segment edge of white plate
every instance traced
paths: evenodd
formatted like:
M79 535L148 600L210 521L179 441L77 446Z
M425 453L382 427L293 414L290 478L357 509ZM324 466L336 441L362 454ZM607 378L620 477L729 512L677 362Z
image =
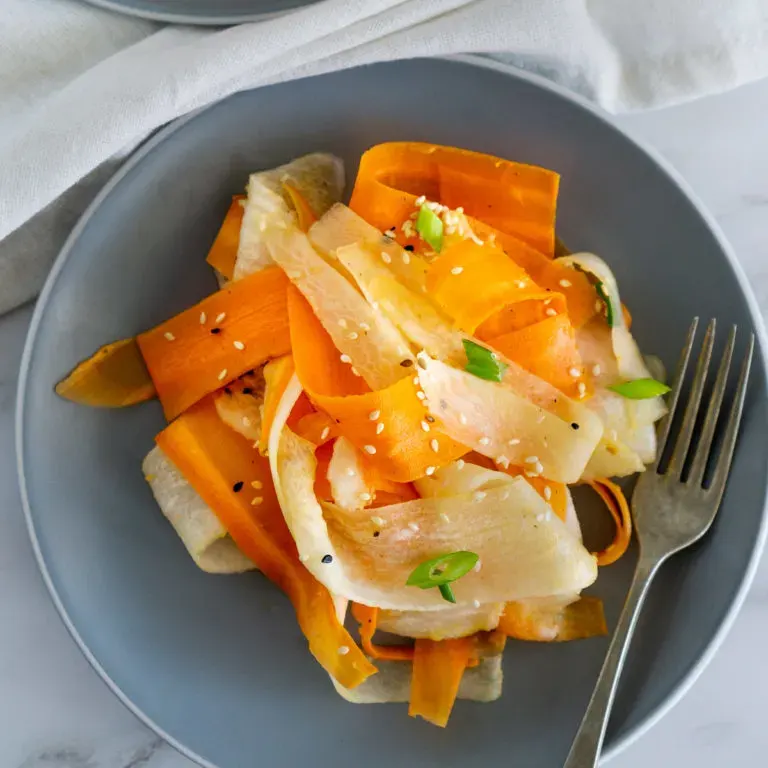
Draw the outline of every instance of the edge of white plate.
M199 114L220 102L216 102L176 120L162 128L143 143L111 178L84 212L65 242L54 264L38 299L29 328L20 366L15 426L15 438L19 487L27 528L37 563L52 600L66 628L90 664L118 699L140 720L182 754L204 768L218 768L168 734L125 695L90 651L67 614L45 564L34 527L26 485L22 432L26 389L33 348L46 303L79 235L102 202L140 160L165 139ZM730 263L746 301L753 322L765 373L768 378L768 339L761 312L745 274L721 228L680 173L660 154L618 127L602 109L579 95L541 76L507 64L475 55L455 55L442 58L492 70L527 81L553 92L574 103L614 129L648 155L684 193L711 230ZM761 524L744 575L726 616L699 658L662 703L642 721L603 753L601 762L610 760L653 727L685 696L710 662L731 629L754 579L768 536L768 483L766 483ZM109 0L98 0L98 4L106 5Z
M205 15L157 11L138 9L127 6L117 0L83 0L88 4L123 15L153 21L184 25L223 27L245 23L260 22L279 17L300 9L304 6L297 6L277 11L257 12L242 14L234 14L217 17ZM316 2L319 0L310 0L307 4Z

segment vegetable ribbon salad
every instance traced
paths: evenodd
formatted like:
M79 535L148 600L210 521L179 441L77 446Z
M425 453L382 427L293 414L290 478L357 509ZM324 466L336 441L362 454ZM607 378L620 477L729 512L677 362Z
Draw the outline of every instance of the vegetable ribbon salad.
M349 207L339 202L344 185L343 163L333 156L313 153L273 170L250 175L245 195L235 196L208 256L221 288L191 308L138 336L105 345L56 387L59 395L86 405L117 408L158 397L168 422L142 466L158 504L198 566L214 574L259 570L289 596L310 649L342 696L353 702L409 701L409 713L445 727L456 697L489 702L501 694L501 656L506 640L564 641L606 634L602 603L580 593L597 579L597 569L622 557L631 539L630 517L622 491L610 478L638 473L656 457L655 423L664 413L665 384L653 378L630 332L630 319L609 266L593 253L568 254L554 235L559 176L552 171L451 147L405 142L376 145L362 156ZM599 495L615 523L615 539L603 552L585 549L569 486L588 483Z

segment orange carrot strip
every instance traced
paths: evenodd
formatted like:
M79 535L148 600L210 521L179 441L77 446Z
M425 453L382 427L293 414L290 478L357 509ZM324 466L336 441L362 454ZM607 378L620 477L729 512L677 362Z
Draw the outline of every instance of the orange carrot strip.
M328 476L328 470L332 456L333 450L333 441L329 441L318 447L315 452L315 456L317 464L314 487L315 494L318 499L329 501L333 501L333 495Z
M312 413L308 413L299 420L294 431L300 437L319 446L323 445L337 437L337 431L335 422L325 413L318 411L313 411Z
M420 426L427 413L425 406L417 396L417 387L409 376L382 390L370 391L361 379L351 374L350 366L340 363L338 351L302 294L291 285L288 290L292 350L299 380L315 406L336 421L338 434L345 436L362 452L381 477L399 482L409 482L424 476L428 466L439 467L461 456L467 449L449 438L435 432L425 433ZM440 449L435 453L429 442L438 435ZM384 423L384 429L376 433L378 423Z
M414 657L414 649L410 646L381 646L373 644L373 637L376 632L379 608L352 602L351 607L352 616L360 623L359 632L363 650L371 658L384 660L411 661Z
M630 543L632 534L632 522L629 507L625 497L620 487L611 481L605 478L588 483L597 492L606 505L615 523L616 529L613 541L607 548L595 554L599 566L605 566L614 563L624 555Z
M363 210L377 194L377 187L385 187L408 193L414 197L421 195L454 208L463 206L467 214L511 234L550 255L554 249L554 220L559 177L556 173L539 167L521 164L462 149L414 142L395 142L375 146L362 155L350 207L368 219ZM382 229L401 223L404 219L385 224Z
M101 347L94 355L82 362L63 380L57 384L55 390L58 395L77 403L94 407L122 407L153 399L156 395L155 387L144 362L134 337L114 342Z
M602 601L598 598L586 596L567 606L553 607L534 607L529 604L513 602L507 603L497 628L509 637L520 640L544 642L561 642L606 635L607 629Z
M566 484L559 483L540 477L531 477L525 474L525 468L511 466L504 471L512 477L523 476L528 483L550 506L555 514L565 522L567 511L568 493Z
M264 368L263 373L265 381L265 389L261 432L258 449L261 454L266 456L270 432L279 403L294 373L294 365L292 355L286 355L269 362Z
M318 218L306 199L296 185L287 179L282 183L285 190L288 194L297 213L298 219L298 226L302 232L307 232L311 226L318 220Z
M540 318L546 317L545 310L550 309L557 312L565 312L565 300L561 294L548 292L538 287L519 266L500 249L490 244L480 245L471 240L462 240L446 248L431 265L426 275L426 285L431 296L462 330L470 334L487 319L504 308L522 302L536 301L540 306Z
M229 279L233 276L240 236L240 232L244 213L243 201L245 200L246 195L235 195L215 240L211 247L206 260L208 264Z
M548 317L532 325L496 337L478 336L492 347L538 377L543 379L571 397L579 397L578 381L586 382L581 357L577 347L575 333L567 315L561 314L552 317ZM572 375L578 371L579 377Z
M409 711L409 715L413 717L419 716L440 727L446 726L455 701L463 674L473 656L474 642L472 636L436 641L425 639L417 639L415 643Z
M285 354L291 349L286 300L287 279L280 268L272 267L230 284L197 304L153 329L138 336L138 344L157 391L167 418L171 420L201 398L268 360Z
M157 443L219 519L242 552L253 561L266 576L288 595L294 606L299 624L309 643L310 651L327 672L347 688L355 687L376 671L338 620L331 595L300 563L293 539L286 525L275 495L268 462L253 449L249 442L228 427L219 419L211 398L207 398L186 412L156 437ZM346 646L350 651L342 656L339 649ZM257 491L251 486L257 482L262 484Z

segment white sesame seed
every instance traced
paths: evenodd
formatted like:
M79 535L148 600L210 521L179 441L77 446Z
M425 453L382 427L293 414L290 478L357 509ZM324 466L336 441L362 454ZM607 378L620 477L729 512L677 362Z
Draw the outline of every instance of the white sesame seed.
M539 462L539 460L538 456L532 455L533 456L529 456L524 459L525 463L535 464Z
M547 310L546 308L545 314L550 317L553 317L557 315L557 311L556 310L552 308L548 308Z
M382 252L381 255L382 260L387 264L391 263L392 260L390 255L386 252Z
M479 558L473 569L475 572L479 572L481 570L482 566L482 562Z
M424 432L428 432L430 431L430 427L428 423L422 419L421 423L421 427Z
M359 334L357 332L353 331L348 334L347 338L350 340L356 340L359 338Z
M420 390L416 392L416 396L421 400L425 400L426 398L426 396L424 392Z
M220 381L225 379L227 375L227 369L223 369L218 375L218 380L220 380Z
M524 473L527 477L538 477L538 474L534 471L529 470L525 470Z
M535 472L540 475L544 473L544 468L541 462L537 462L537 463L534 467Z
M200 325L205 324L207 317L206 312L202 311L200 314L199 319Z
M544 514L544 517L546 521L550 521L551 519L551 513L548 509Z
M461 458L457 460L456 465L456 466L458 470L462 470L465 466L465 461Z
M478 236L473 233L471 233L470 238L474 243L480 246L484 245L484 243Z
M343 318L341 318L337 320L338 324L341 328L347 328L348 326L347 320Z
M454 275L458 275L462 273L463 271L463 267L459 266L458 266L451 268L450 272Z
M361 375L355 366L351 366L350 370L354 376L361 377Z
M359 328L364 331L370 331L370 326L368 323L364 322L360 322L359 324Z
M376 454L377 451L374 445L367 444L363 446L363 448L368 454L372 455Z
M408 526L412 531L417 532L420 530L419 525L415 522L410 522L409 521Z
M490 438L486 436L484 436L479 439L479 443L484 446L486 446L490 444Z
M547 501L551 500L552 495L552 491L550 486L544 486L543 492L544 496L544 497Z
M378 420L381 414L381 410L373 410L375 411L371 411L368 415L369 420L374 421Z
M467 419L466 415L462 412L459 412L458 416L460 424L465 425L467 424Z
M242 342L237 340L233 342L233 345L236 349L241 351L245 349L245 344Z
M545 420L546 416L544 412L543 411L538 415L537 419L537 423L541 423Z
M385 520L382 518L378 516L371 516L371 521L374 525L381 526L385 524Z
M545 306L549 306L551 304L552 300L552 298L549 298L545 300L544 303Z
M485 492L477 490L473 495L473 499L475 502L479 502L485 499L485 498L487 494Z
M352 361L350 356L346 354L341 354L340 357L340 361L343 363L347 364L351 364Z
M360 499L363 501L369 501L372 499L372 495L368 492L364 492L360 494Z
M473 599L473 605L476 609L480 608L481 604L479 600L475 599L474 601Z
M572 282L570 280L566 279L562 279L559 281L559 285L565 288L571 287L572 286Z
M599 364L595 364L592 368L592 374L595 376L599 376L601 373L601 367Z
M324 441L325 440L327 439L330 433L330 428L331 427L327 426L322 429L320 436L320 439Z
M251 505L256 506L260 505L263 501L263 497L256 496L250 501Z
M256 489L260 489L264 486L262 482L258 480L254 480L250 484L252 488Z
M449 517L445 512L441 512L439 515L442 521L446 523L450 523L450 519Z
M433 452L439 452L439 443L437 439L433 438L430 442L430 446Z
M383 422L379 422L376 426L376 430L375 430L377 435L381 434L384 430L385 426Z
M436 467L432 466L427 466L425 470L425 475L429 476L433 475L436 469Z
M170 332L166 332L164 335L165 339L169 341L174 341L176 337Z
M346 472L348 476L352 477L356 476L356 472L353 468L349 467L350 468L347 468Z
M348 654L350 650L349 647L344 645L345 646L340 646L338 649L338 654L343 656Z
M248 427L252 426L251 425L251 421L249 417L245 416L242 417L242 422L243 426Z
M515 281L516 288L522 289L526 287L526 282L523 280L519 280Z
M300 559L301 562L307 562L309 559L309 555L305 554L301 554L299 559Z
M226 313L224 312L220 312L222 313L218 314L215 320L216 323L221 323L226 317Z
M402 260L404 264L408 265L410 262L410 255L408 251L403 251L402 254Z
M575 378L579 378L581 376L581 372L579 368L575 367L571 367L569 370L569 375Z
M580 398L584 397L586 393L586 386L583 382L579 382L577 387Z
M416 206L420 206L424 204L426 201L426 196L422 195L417 198L416 197L415 204Z
M509 440L508 439L507 444L510 446L515 446L520 444L520 439L514 438Z
M496 463L501 466L505 469L509 467L510 463L509 459L505 455L501 455L496 458Z
M414 385L419 386L420 382L419 376L417 375L415 375L412 380L414 384Z

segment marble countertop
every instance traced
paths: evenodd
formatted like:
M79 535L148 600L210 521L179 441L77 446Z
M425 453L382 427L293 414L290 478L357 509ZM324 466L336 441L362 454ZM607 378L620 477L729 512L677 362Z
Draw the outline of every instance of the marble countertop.
M16 484L13 439L13 418L17 369L32 308L26 307L0 319L0 612L0 766L7 768L190 768L194 765L159 739L124 709L88 665L60 622L38 573L28 541ZM621 126L660 151L683 175L719 221L749 277L764 313L768 312L768 151L765 122L768 106L768 80L729 93L679 107L618 119ZM764 691L768 689L768 665L763 663L765 636L768 626L768 567L764 560L745 605L718 655L684 699L663 720L610 764L615 768L639 768L696 765L700 768L757 765L768 751L768 729L764 724Z

